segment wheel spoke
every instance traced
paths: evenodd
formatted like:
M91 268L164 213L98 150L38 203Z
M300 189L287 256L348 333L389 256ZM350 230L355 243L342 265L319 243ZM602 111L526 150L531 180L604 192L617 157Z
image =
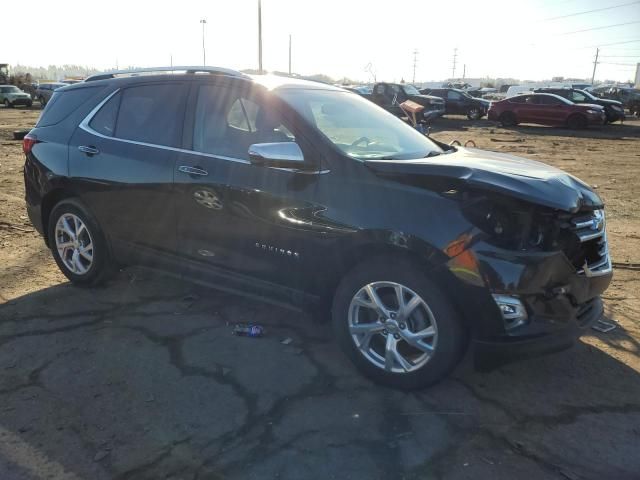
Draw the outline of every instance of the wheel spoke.
M71 247L73 246L73 242L71 241L65 241L67 242L57 243L57 249L61 251L69 247Z
M403 370L407 372L410 371L410 370L413 365L401 355L399 351L395 347L394 351L394 355L395 359L399 365L403 368Z
M391 371L393 367L393 363L396 356L396 351L395 340L392 335L388 335L385 347L385 370Z
M75 268L78 273L82 273L86 270L80 259L80 257L78 253L76 253L77 251L74 254L72 258L73 264Z
M93 248L91 243L86 246L80 248L79 253L82 256L86 259L91 262L93 258Z
M422 300L418 295L414 295L407 303L404 303L404 298L399 314L400 319L404 320L404 321L408 320L411 315L416 308L421 304Z
M433 350L432 345L423 342L424 339L434 337L436 334L436 329L432 326L430 326L418 332L411 332L407 330L401 332L402 338L410 345L420 350L427 352L432 352Z
M62 229L71 239L75 239L76 237L74 231L69 224L67 217L63 217L62 220Z
M379 322L372 323L368 323L352 325L349 326L350 333L353 335L357 335L361 336L358 339L359 343L358 347L362 350L367 351L369 347L372 337L376 334L382 331L384 328L383 324Z
M389 318L389 311L377 294L374 287L373 288L370 284L365 287L368 296L372 303L371 302L370 308L372 308L383 318Z

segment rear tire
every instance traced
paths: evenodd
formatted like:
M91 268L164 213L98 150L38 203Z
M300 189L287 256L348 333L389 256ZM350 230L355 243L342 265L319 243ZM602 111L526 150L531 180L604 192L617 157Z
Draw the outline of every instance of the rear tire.
M567 122L567 126L572 129L583 129L587 127L588 123L587 119L584 115L578 114L573 114L568 118Z
M5 108L11 108L12 105L11 104L8 99L5 99L4 102Z
M49 217L48 228L48 242L54 258L62 273L73 283L80 286L95 286L103 283L112 275L115 270L106 238L93 215L78 201L74 199L68 199L60 202L53 209Z
M348 273L340 283L333 301L332 316L334 333L344 352L361 372L376 383L405 390L421 389L444 378L459 362L466 344L466 334L459 317L449 300L434 282L407 260L387 257L378 257L361 264ZM407 316L398 305L398 291L405 305L414 307ZM374 308L370 291L382 301L384 309ZM381 311L388 317L381 321Z
M499 118L499 121L503 127L508 127L517 125L517 120L515 114L512 112L508 111L502 113Z

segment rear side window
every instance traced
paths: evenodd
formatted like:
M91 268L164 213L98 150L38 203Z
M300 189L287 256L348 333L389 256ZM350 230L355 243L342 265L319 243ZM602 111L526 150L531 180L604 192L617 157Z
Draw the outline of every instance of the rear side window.
M118 112L121 94L117 93L104 104L93 118L89 124L90 127L96 132L110 137L114 135L116 119Z
M54 92L51 98L48 102L36 126L39 127L44 127L56 124L63 120L98 92L102 87L88 87L84 88L79 88L60 92L60 91Z
M125 139L157 145L179 146L180 142L183 123L183 113L185 102L186 90L182 84L171 83L169 84L146 85L127 88L122 93L115 129L115 137Z

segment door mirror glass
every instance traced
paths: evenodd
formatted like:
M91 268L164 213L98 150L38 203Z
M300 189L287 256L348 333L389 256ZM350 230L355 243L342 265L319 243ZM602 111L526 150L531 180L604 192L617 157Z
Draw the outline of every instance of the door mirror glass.
M264 166L284 168L301 168L304 164L304 155L298 144L294 142L276 142L274 143L266 143L252 144L249 148L249 156L251 163Z

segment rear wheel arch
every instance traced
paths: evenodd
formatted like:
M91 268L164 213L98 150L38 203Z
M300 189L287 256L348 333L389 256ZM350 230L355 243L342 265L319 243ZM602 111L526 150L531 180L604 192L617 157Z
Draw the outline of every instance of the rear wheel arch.
M77 198L73 193L63 188L57 188L50 191L43 196L41 204L41 218L43 227L45 243L49 246L48 231L49 217L54 207L63 200L74 198Z

